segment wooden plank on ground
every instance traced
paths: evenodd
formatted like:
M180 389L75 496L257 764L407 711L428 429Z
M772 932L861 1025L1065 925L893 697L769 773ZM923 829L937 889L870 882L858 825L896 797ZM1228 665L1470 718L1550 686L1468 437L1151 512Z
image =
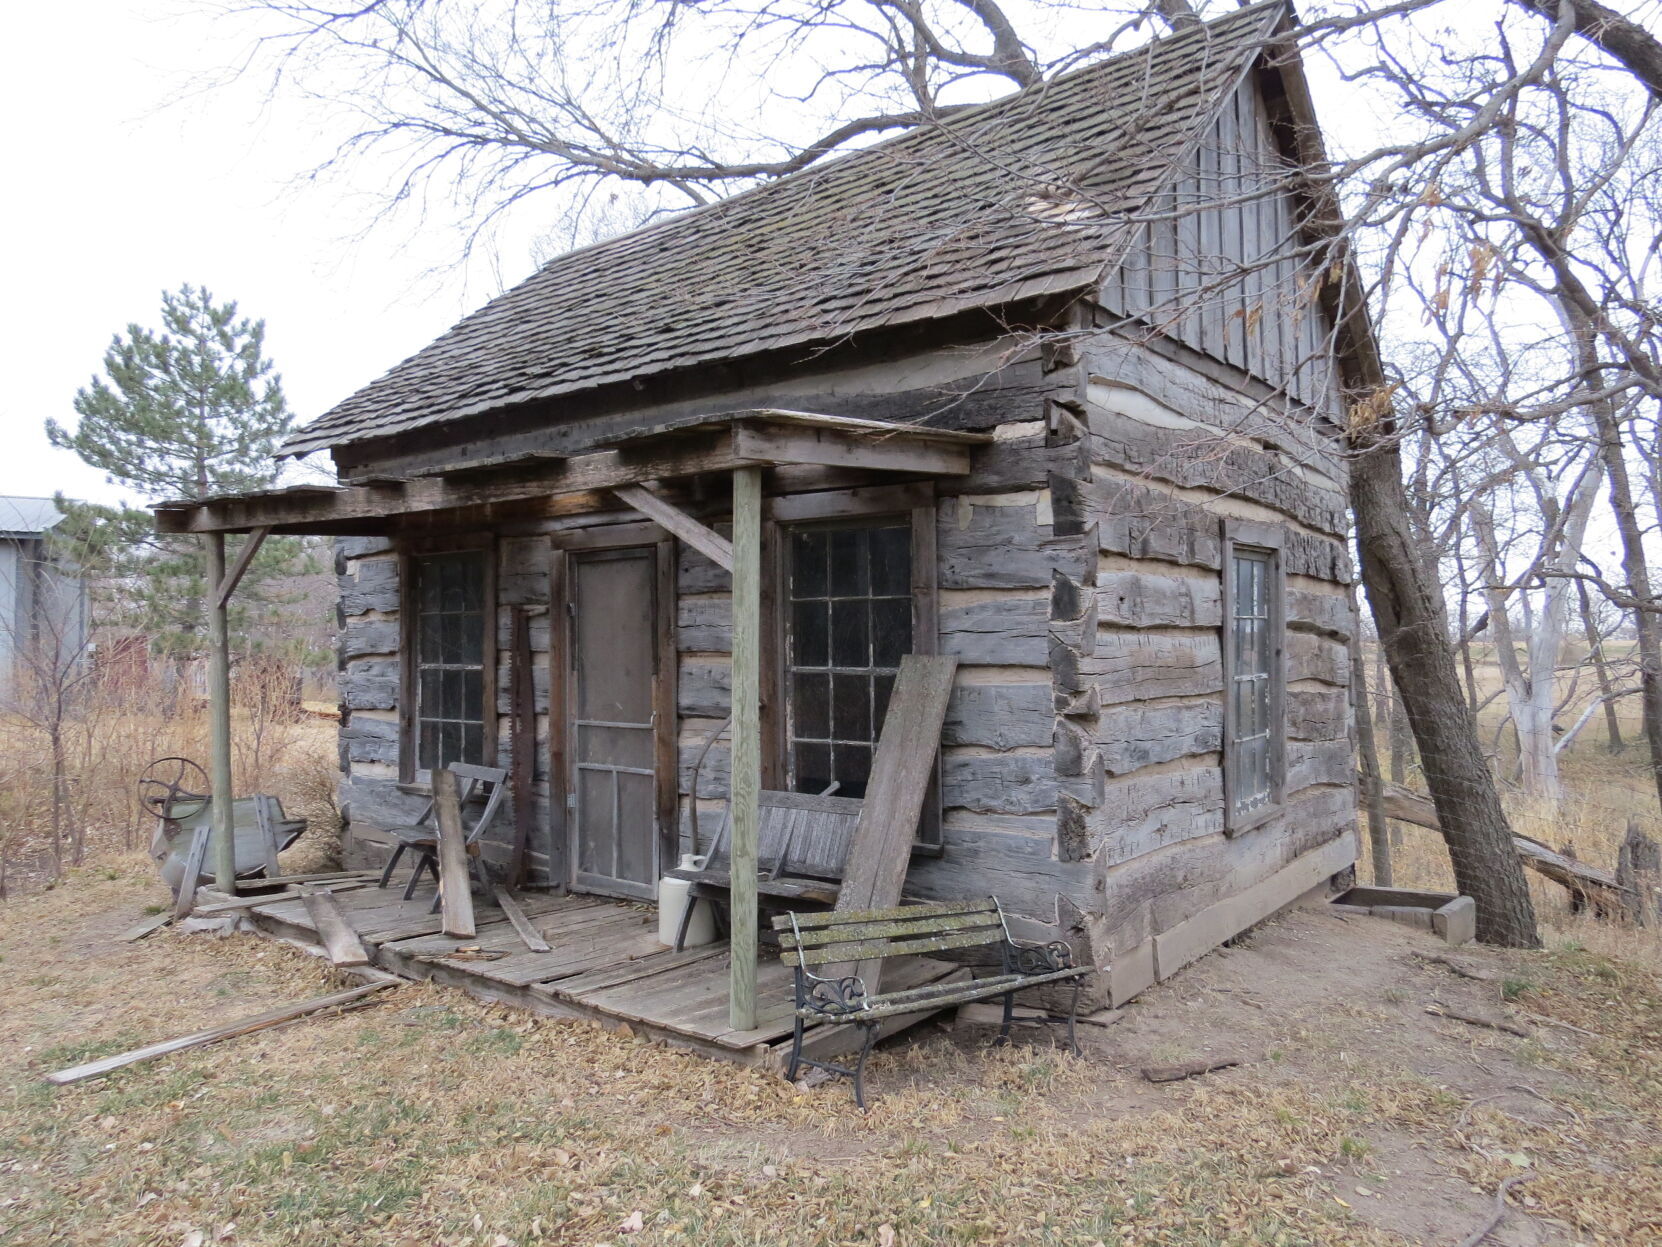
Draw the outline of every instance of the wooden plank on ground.
M119 942L133 943L143 939L175 920L175 912L165 909L161 912L150 916L118 937Z
M358 934L347 920L335 896L328 892L315 891L306 893L302 899L322 943L332 963L337 966L364 965L370 962L369 954Z
M955 656L903 655L873 759L862 808L850 845L844 879L835 908L839 911L885 909L899 905L910 860L910 849L934 771L946 709L957 663ZM859 969L870 993L878 991L882 963L863 963Z
M198 884L211 834L211 823L204 821L196 830L185 858L173 913L175 918L181 918L187 915L193 907Z
M437 768L432 775L438 845L439 885L444 933L457 938L471 938L476 934L465 840L460 809L459 791L455 775L447 769Z
M373 887L374 879L348 880L309 886L306 890L290 889L264 894L242 895L224 900L210 902L197 905L192 912L194 916L205 916L238 910L248 910L259 906L287 900L302 900L309 892L338 894Z
M120 1068L172 1053L209 1044L274 1026L304 1016L325 1010L355 1006L370 995L396 985L394 981L379 981L329 995L279 1007L269 1011L177 1038L54 1072L45 1076L46 1082L62 1085L104 1075Z
M551 947L532 925L515 896L505 887L498 885L493 890L496 903L530 951L545 953L551 951Z
M355 870L350 871L303 873L284 875L278 875L243 881L239 884L239 888L266 888L306 883L317 883L361 879L378 880L379 871L371 870Z

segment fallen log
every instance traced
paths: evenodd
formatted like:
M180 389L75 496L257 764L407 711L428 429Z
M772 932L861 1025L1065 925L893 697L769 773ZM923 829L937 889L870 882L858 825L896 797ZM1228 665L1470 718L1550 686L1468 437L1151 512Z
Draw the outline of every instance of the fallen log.
M1593 906L1602 915L1613 916L1625 911L1630 890L1621 885L1614 874L1567 856L1531 838L1514 833L1514 844L1525 865L1568 890L1575 897ZM1385 784L1383 802L1386 816L1439 832L1441 828L1433 802L1426 796L1396 784Z
M202 1046L278 1025L297 1018L329 1009L356 1007L365 997L395 985L395 980L369 984L286 1006L188 1035L64 1069L45 1075L45 1082L62 1085L104 1075L120 1068L172 1053Z

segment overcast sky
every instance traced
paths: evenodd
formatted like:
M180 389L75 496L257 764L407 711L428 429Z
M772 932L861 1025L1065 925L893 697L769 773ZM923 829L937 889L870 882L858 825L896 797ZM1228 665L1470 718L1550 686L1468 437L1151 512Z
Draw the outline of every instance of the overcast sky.
M328 154L313 118L295 106L276 116L263 109L261 85L253 81L210 92L191 91L196 74L235 63L247 43L247 29L205 15L189 0L77 0L15 7L7 16L10 55L0 91L9 128L7 193L0 200L0 237L7 239L6 296L0 303L1 423L0 494L52 494L111 501L119 494L72 454L50 448L41 427L48 416L73 424L73 396L97 370L111 335L131 322L158 323L161 290L198 282L268 324L268 345L299 419L310 419L427 342L501 287L495 273L434 272L456 253L456 235L440 220L423 232L411 223L356 240L366 212L344 184L294 186L295 175ZM529 272L529 258L507 281Z

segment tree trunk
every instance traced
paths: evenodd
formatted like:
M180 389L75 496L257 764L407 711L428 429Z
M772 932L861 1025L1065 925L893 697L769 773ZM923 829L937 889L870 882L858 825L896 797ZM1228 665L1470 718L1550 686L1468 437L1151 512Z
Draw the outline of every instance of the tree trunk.
M1647 741L1654 781L1662 802L1662 643L1656 615L1651 609L1652 595L1643 542L1643 533L1631 487L1619 425L1608 403L1593 404L1593 412L1600 438L1600 451L1610 486L1611 501L1621 541L1623 571L1629 596L1635 601L1633 612L1639 662L1643 730Z
M1625 747L1621 732L1619 715L1616 706L1601 637L1592 613L1590 598L1584 581L1578 580L1576 584L1579 598L1579 607L1590 658L1594 666L1597 684L1603 705L1607 728L1607 750L1612 753L1620 753Z
M1362 561L1362 577L1377 628L1418 747L1421 763L1448 847L1458 888L1476 901L1478 940L1503 946L1532 948L1541 946L1528 885L1492 775L1481 750L1475 721L1462 689L1438 579L1421 558L1421 546L1411 530L1400 453L1393 442L1367 444L1352 465L1352 496Z

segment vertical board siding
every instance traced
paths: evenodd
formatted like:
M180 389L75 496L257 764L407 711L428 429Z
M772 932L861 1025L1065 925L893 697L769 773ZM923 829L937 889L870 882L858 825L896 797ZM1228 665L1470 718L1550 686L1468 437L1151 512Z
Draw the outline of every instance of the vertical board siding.
M1155 330L1284 390L1310 406L1322 408L1331 403L1332 369L1325 316L1314 300L1318 274L1301 253L1296 200L1290 191L1276 186L1291 168L1279 149L1255 81L1249 78L1232 94L1203 135L1185 167L1149 202L1148 215L1119 266L1103 283L1103 304L1119 314L1147 320Z

